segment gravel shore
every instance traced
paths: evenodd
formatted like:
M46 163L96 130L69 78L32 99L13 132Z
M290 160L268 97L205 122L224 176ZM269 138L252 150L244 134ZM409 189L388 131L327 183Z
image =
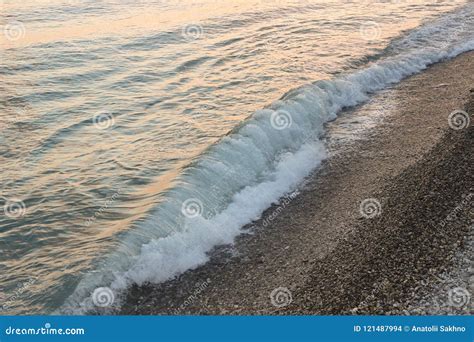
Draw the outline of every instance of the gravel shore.
M418 162L408 168L388 183L377 196L382 204L373 208L373 213L368 206L366 212L374 218L363 217L353 226L354 230L327 256L313 263L310 280L293 291L294 301L286 313L351 314L378 314L435 313L443 307L444 312L468 313L469 288L457 279L442 274L460 272L455 267L460 255L473 263L474 259L469 239L473 219L470 215L474 193L474 179L472 170L474 129L470 127L460 131L449 131L441 141ZM417 308L414 298L419 296L425 286L436 286L437 282L445 288L446 294L437 293ZM465 296L463 305L457 305L454 297ZM418 302L423 302L423 294Z
M474 277L473 208L474 177L472 169L473 152L474 72L474 52L463 54L452 60L434 65L422 73L405 80L388 91L375 95L375 99L389 95L394 106L381 122L362 139L358 140L327 162L301 185L300 189L266 210L262 218L244 228L245 234L241 235L233 246L222 246L213 250L211 261L168 282L131 288L118 314L441 314L446 313L469 314L473 312L472 302ZM455 126L448 116L455 110L466 110L472 124Z

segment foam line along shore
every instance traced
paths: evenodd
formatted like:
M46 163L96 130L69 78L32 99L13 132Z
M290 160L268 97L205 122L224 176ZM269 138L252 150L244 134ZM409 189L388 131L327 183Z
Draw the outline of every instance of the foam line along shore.
M183 313L204 314L363 314L381 313L403 314L443 312L449 314L469 314L472 310L470 292L472 287L472 218L469 211L472 206L472 129L467 120L472 118L472 103L466 107L474 81L472 74L464 71L474 69L474 53L466 53L450 61L437 64L376 97L374 102L390 100L396 104L377 127L365 133L365 138L349 145L345 151L329 160L305 181L297 195L284 198L266 210L262 218L245 227L248 234L237 239L236 246L214 250L208 264L160 285L147 285L132 288L121 312L129 314L162 314L178 309ZM195 286L205 282L205 289L194 294ZM347 117L362 115L363 106ZM453 122L450 113L463 113Z
M421 71L439 61L452 58L463 52L474 49L474 42L469 35L458 45L445 46L441 49L417 46L394 56L387 56L367 68L332 81L318 81L292 91L266 109L259 111L204 154L183 177L184 191L178 189L170 195L168 204L162 212L160 208L132 234L146 235L140 231L154 231L160 234L163 221L156 221L171 211L172 227L188 227L183 231L155 240L141 249L141 253L124 273L111 283L111 288L119 290L131 284L158 283L169 280L189 269L193 269L209 260L209 252L216 246L230 244L242 232L241 228L259 217L263 211L282 196L295 190L298 184L327 157L320 139L324 132L324 123L335 119L341 110L367 101L370 95ZM446 24L444 19L415 32L419 35L438 30ZM392 49L396 46L412 44L413 32L404 39L394 42ZM181 215L183 204L190 204L190 215ZM463 12L468 23L473 24L467 16L473 8L468 7L469 11ZM210 207L213 214L208 218L205 213ZM131 244L127 243L127 252ZM232 199L229 205L227 198Z
M0 68L0 160L4 172L0 173L0 236L1 264L0 281L5 297L1 312L8 314L41 313L106 313L119 311L131 288L153 284L160 287L213 261L214 250L247 259L231 245L255 231L247 228L265 216L261 229L272 231L279 217L301 198L302 189L313 173L342 156L343 147L361 140L401 103L390 96L392 89L437 63L453 60L474 48L474 3L462 0L383 2L344 2L329 0L283 1L238 0L229 5L227 1L202 0L196 1L119 1L37 0L27 3L10 0L1 1ZM215 285L207 277L200 280L181 311L192 306L196 298ZM277 205L279 209L268 216L264 213Z
M86 303L91 303L90 292L105 285L117 294L132 284L161 283L209 261L209 252L217 246L231 244L242 232L241 228L260 216L262 212L281 197L290 192L327 157L321 138L324 133L324 123L335 119L341 110L367 101L370 95L421 71L439 61L452 58L463 52L474 48L474 41L465 29L459 31L459 26L472 25L472 4L429 24L394 41L387 49L398 52L388 54L365 68L333 80L317 81L291 91L265 109L259 110L218 142L205 151L178 179L178 185L166 194L166 201L155 208L150 216L123 236L119 249L105 261L99 278L94 274L84 277L66 307L87 307L91 304L73 304L79 298L86 298ZM440 48L431 42L426 46L424 36L447 29L457 33L450 36L458 40Z

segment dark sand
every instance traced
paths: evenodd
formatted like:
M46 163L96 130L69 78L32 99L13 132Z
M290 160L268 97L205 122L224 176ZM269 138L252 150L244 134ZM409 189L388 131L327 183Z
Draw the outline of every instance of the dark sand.
M472 313L472 302L453 307L446 297L446 291L456 286L472 291L473 269L472 231L473 153L473 129L474 93L468 111L471 117L471 126L455 131L448 124L448 116L452 111L465 108L474 84L474 53L470 52L444 63L439 63L397 85L389 92L395 108L366 138L353 143L349 149L327 162L305 182L297 196L267 209L262 219L245 228L248 233L240 236L234 246L223 246L215 250L209 263L165 283L131 288L119 314L347 314ZM367 198L376 199L381 205L380 215L369 219L360 213L360 203ZM280 298L282 307L275 307L269 295L280 286L291 291L291 304L285 293ZM444 284L445 274L449 274L450 284Z

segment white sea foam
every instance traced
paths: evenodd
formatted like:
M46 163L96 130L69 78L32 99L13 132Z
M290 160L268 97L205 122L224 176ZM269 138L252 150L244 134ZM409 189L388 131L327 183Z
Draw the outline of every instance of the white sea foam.
M404 51L381 60L364 69L335 80L318 81L292 91L266 108L259 111L212 147L184 171L177 186L165 194L164 201L158 205L145 221L139 223L123 238L117 251L107 259L97 272L84 278L65 305L65 312L83 313L91 308L90 295L95 287L106 285L119 292L133 283L162 282L205 263L208 259L208 252L215 246L232 243L244 225L260 217L262 212L286 193L292 191L325 157L324 145L317 139L323 131L324 123L335 118L342 108L356 105L365 101L371 94L422 70L431 64L474 49L474 40L470 15L473 6L466 6L468 34L457 35L451 44L440 47L412 43L417 40L424 41L420 36L446 27L457 31L452 21L459 17L453 17L447 25L446 19L418 30L423 33L412 32L410 43L399 41L389 48L395 49L397 44L402 46Z

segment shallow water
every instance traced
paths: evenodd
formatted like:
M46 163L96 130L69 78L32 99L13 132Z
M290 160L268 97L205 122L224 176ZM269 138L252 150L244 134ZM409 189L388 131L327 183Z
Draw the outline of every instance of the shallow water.
M96 286L113 284L114 289L124 288L131 282L162 281L205 261L205 252L215 244L230 242L241 226L257 216L262 209L292 187L326 156L320 143L306 146L309 136L316 141L325 121L334 119L340 108L360 103L370 93L399 78L385 71L364 83L368 76L356 72L379 62L388 70L396 69L404 77L441 58L450 58L473 41L472 5L464 5L464 1L349 2L327 1L243 1L202 1L112 0L108 1L38 0L21 4L6 0L1 11L0 60L0 184L2 212L0 216L0 282L4 313L50 313L62 306L67 297L69 306L87 306L83 300ZM341 97L316 100L322 93L304 89L289 92L314 81L350 77L351 91L338 84L334 91ZM274 118L270 110L277 114L270 134L262 120ZM313 159L298 170L285 170L289 165ZM404 72L402 55L408 53L409 71ZM191 207L182 207L186 199L194 199ZM307 114L317 107L326 114ZM320 84L321 89L333 89L334 85ZM285 101L273 103L286 94ZM298 132L309 135L301 140ZM236 131L243 139L234 139ZM228 231L219 227L232 226Z

